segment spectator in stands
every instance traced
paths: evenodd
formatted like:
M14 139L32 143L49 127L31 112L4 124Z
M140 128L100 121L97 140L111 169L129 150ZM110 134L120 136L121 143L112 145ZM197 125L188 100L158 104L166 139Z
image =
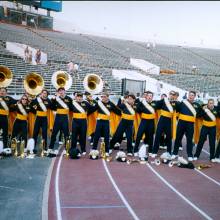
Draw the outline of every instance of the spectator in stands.
M78 72L79 68L78 64L74 64L71 60L67 65L67 69L69 74L73 77L74 77L74 74L77 78L78 79L79 79L79 75Z
M181 98L186 99L187 99L187 91L183 97Z
M30 49L28 56L28 63L32 64L32 51Z
M38 49L35 55L35 58L36 64L40 64L41 58L41 51L42 50Z
M29 50L28 46L27 46L24 51L24 54L25 62L28 62L29 58Z

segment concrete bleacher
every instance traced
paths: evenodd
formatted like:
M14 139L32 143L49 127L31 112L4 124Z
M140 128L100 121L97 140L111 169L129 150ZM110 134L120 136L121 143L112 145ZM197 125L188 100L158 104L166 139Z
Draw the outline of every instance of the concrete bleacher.
M121 93L121 83L113 78L112 73L112 69L119 69L136 70L138 69L130 65L130 58L143 59L156 65L163 69L171 69L176 71L176 74L168 75L163 74L157 75L152 75L142 72L147 75L187 90L192 89L202 92L206 92L214 96L219 95L220 91L218 84L220 80L220 50L216 50L196 48L188 48L171 45L158 45L148 48L146 43L124 40L108 38L82 34L74 34L31 29L29 28L2 23L0 23L0 65L5 65L12 69L14 75L14 79L12 83L9 87L9 92L20 94L23 92L22 81L22 77L29 72L37 72L44 75L45 84L51 93L56 92L51 83L51 77L53 73L58 70L67 70L67 63L71 61L78 63L80 67L79 72L79 79L74 79L72 88L67 92L71 93L74 91L83 91L82 82L87 73L95 73L101 75L106 82L111 86L111 93L117 95ZM29 45L37 49L40 49L48 55L48 65L34 65L26 64L23 59L12 53L6 50L5 46L7 41L20 43ZM193 73L192 66L197 66L197 71Z

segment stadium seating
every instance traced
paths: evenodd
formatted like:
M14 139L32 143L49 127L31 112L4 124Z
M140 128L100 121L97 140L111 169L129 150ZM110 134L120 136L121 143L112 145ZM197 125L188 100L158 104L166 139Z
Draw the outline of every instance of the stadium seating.
M121 92L121 83L113 78L112 73L112 69L118 69L139 70L130 65L130 58L143 59L157 65L162 69L168 69L175 70L177 74L171 74L151 75L144 73L147 75L187 90L192 89L202 92L206 92L214 96L219 95L220 91L218 84L220 80L220 50L196 48L189 48L171 45L162 45L158 44L154 47L147 48L147 43L124 40L108 38L82 34L75 34L32 29L25 27L0 23L0 65L5 65L12 69L15 78L9 88L10 95L14 93L20 94L23 92L22 83L22 77L29 72L37 72L44 75L45 83L50 92L53 93L55 90L51 84L51 79L52 73L58 70L67 70L67 63L71 61L75 63L79 64L79 79L75 79L72 87L69 91L70 94L74 91L83 91L82 81L87 73L93 73L102 75L103 79L110 85L111 93L119 95ZM33 65L25 63L23 59L5 49L7 41L20 43L29 45L37 49L40 49L48 55L48 63L45 65ZM194 65L197 69L192 69Z

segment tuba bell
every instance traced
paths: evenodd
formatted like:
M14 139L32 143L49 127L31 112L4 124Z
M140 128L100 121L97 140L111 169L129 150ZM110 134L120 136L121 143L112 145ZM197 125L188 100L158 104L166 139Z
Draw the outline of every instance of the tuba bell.
M6 87L10 85L12 81L13 76L12 72L8 67L1 65L0 66L0 87Z
M24 82L24 88L27 93L33 96L35 96L39 94L43 90L44 86L44 81L42 77L42 76L37 73L33 72L30 73L26 75L23 84Z
M103 88L103 81L99 75L95 74L89 74L84 78L83 83L84 89L88 92L92 94L97 94L101 92L102 92Z
M59 70L61 71L55 71L57 72L53 73L52 78L52 82L53 86L57 89L61 87L64 87L66 91L67 90L70 89L71 85L72 87L72 77L65 71L63 71Z

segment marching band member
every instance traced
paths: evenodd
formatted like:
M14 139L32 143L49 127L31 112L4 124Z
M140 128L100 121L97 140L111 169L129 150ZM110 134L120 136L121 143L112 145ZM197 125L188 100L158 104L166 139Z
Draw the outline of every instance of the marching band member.
M109 122L110 118L110 113L112 110L115 114L120 115L121 113L120 109L118 109L114 103L109 100L109 95L107 92L103 92L101 95L101 100L98 100L97 105L96 103L96 108L98 112L96 127L94 137L93 148L91 149L96 150L97 148L98 142L100 137L103 135L104 136L105 148L106 155L109 156L109 144L110 126Z
M210 154L210 159L212 162L216 162L215 159L215 151L216 131L216 117L219 116L219 112L217 108L217 107L214 106L214 101L213 99L209 99L207 105L203 106L201 114L201 117L203 117L203 123L200 134L199 141L197 147L196 152L194 156L194 160L197 160L199 157L205 141L206 141L208 135L209 138Z
M60 130L63 132L65 139L66 140L69 136L69 132L68 119L69 111L72 110L72 99L68 96L65 93L65 88L63 87L61 87L57 89L57 93L56 96L51 99L51 105L52 109L56 111L56 115L52 132L50 143L48 151L48 154L56 155L57 153L58 152L53 150L56 139L57 134Z
M175 93L174 91L170 91L169 95L169 99L165 97L165 98L156 102L156 107L157 109L161 109L160 116L157 126L155 139L154 141L153 152L152 157L155 158L159 149L159 145L161 136L163 133L166 135L167 153L171 154L172 142L172 125L177 122L175 121L174 123L173 121L176 104L176 103L174 100Z
M187 145L187 150L188 160L191 161L193 160L192 147L193 149L193 143L192 141L194 133L194 124L196 120L196 116L200 116L199 115L201 111L201 107L198 103L194 102L196 94L196 92L192 91L190 91L188 95L188 99L184 100L180 103L177 106L177 112L179 112L179 119L177 127L177 131L176 134L177 134L175 142L174 147L172 158L174 160L177 156L180 144L182 140L184 134L186 135Z
M83 94L81 93L76 93L75 98L76 99L72 101L73 107L72 112L73 110L72 129L72 141L71 150L77 146L77 141L79 137L79 141L81 148L81 152L84 156L86 153L86 144L87 124L87 113L91 112L96 110L94 106L92 107L87 101L83 101Z
M51 108L51 102L49 98L48 97L48 91L45 89L43 89L38 97L31 101L30 105L36 115L36 117L34 125L33 138L35 142L34 151L35 155L37 152L36 146L37 142L37 139L40 129L42 129L42 137L44 141L44 150L47 150L47 139L48 121L48 109Z
M133 125L134 121L135 113L136 106L134 105L135 101L135 97L133 94L129 94L127 98L121 103L118 103L118 107L121 109L122 113L121 120L115 133L113 136L111 141L110 142L110 149L112 150L115 144L117 143L121 143L124 131L126 133L127 143L127 155L132 157L133 153L132 139Z
M28 97L27 95L23 95L19 101L11 108L11 110L17 112L16 119L15 119L12 131L12 135L11 139L15 138L26 141L25 142L25 147L27 143L28 124L28 114L30 111L31 110L28 102Z
M17 101L11 97L7 95L7 88L2 87L1 89L0 87L0 129L2 129L3 133L2 132L3 140L3 148L6 149L4 150L9 149L8 144L8 127L9 129L8 118L9 114L10 106L16 103Z
M149 145L148 152L148 153L152 153L153 143L153 139L155 127L155 117L156 119L155 111L156 105L155 101L151 101L153 100L153 93L150 91L146 91L146 98L138 104L137 108L137 112L140 113L141 113L141 121L139 126L135 144L134 151L134 156L138 156L138 150L140 142L142 138L143 134L145 134L145 138L144 142Z

